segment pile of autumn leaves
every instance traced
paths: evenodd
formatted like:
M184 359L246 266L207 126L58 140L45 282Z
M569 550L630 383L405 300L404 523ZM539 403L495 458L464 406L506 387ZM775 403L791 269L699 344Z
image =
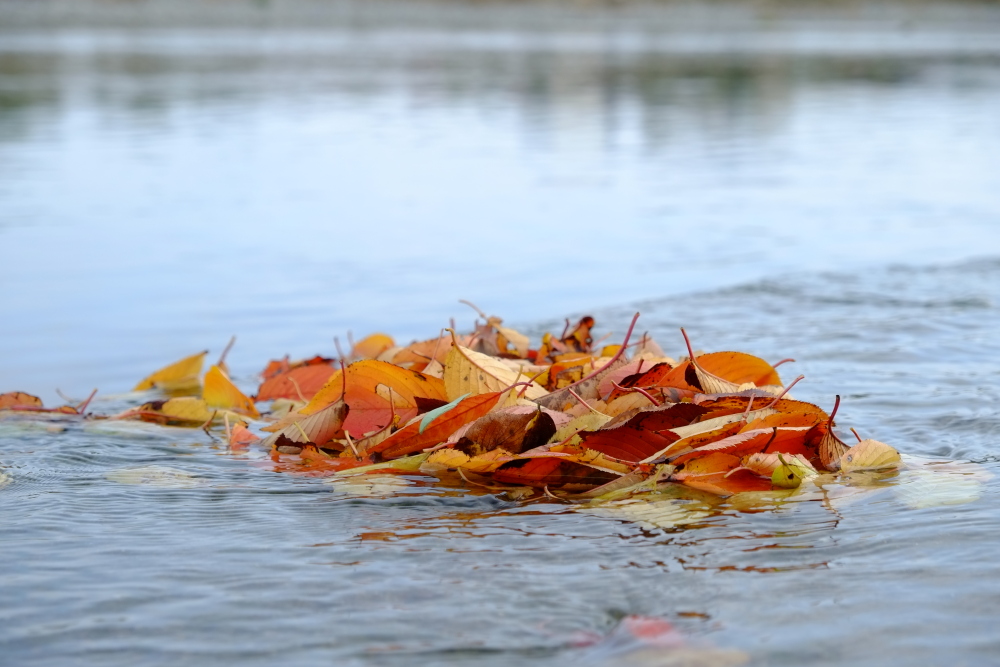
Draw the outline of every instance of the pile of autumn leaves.
M791 399L774 366L757 357L738 352L694 353L685 333L688 357L672 360L647 335L629 345L635 318L622 344L595 348L590 333L595 321L588 316L558 337L546 333L538 349L530 349L528 337L483 314L471 335L446 334L402 347L382 333L353 344L349 357L337 360L320 357L294 362L286 358L268 363L254 399L245 395L230 381L223 359L202 375L205 351L157 371L137 385L136 390L158 390L163 398L106 418L143 420L178 426L224 427L230 448L264 447L281 469L317 474L456 473L473 485L531 487L558 497L593 497L641 484L674 482L721 495L794 487L822 471L892 468L900 461L895 449L871 439L848 445L833 432L839 396L830 415L817 405ZM0 415L32 413L84 416L86 405L46 409L36 397L15 392L0 395Z

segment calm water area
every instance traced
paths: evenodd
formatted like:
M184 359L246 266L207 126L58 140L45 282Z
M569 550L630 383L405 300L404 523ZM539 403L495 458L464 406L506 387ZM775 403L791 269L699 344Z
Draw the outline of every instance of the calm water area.
M434 336L452 317L470 327L474 314L456 301L464 297L535 337L587 312L619 338L633 312L670 355L682 354L681 325L705 351L739 349L773 360L794 356L795 396L828 407L842 394L841 421L912 456L975 463L950 474L916 466L841 494L749 507L733 501L685 511L666 494L607 508L532 500L415 477L352 483L273 472L259 451L235 455L200 431L133 423L0 421L0 665L724 665L936 665L1000 665L1000 481L1000 18L988 13L968 25L804 20L731 31L638 25L601 29L599 20L533 25L531 10L515 22L434 28L434 18L349 26L5 24L0 2L0 389L33 392L50 404L100 388L93 410L110 413L149 399L128 389L159 365L239 336L228 362L247 391L269 358L334 353L333 337L384 331L403 341ZM664 618L688 639L684 650L648 645L613 629L629 614Z

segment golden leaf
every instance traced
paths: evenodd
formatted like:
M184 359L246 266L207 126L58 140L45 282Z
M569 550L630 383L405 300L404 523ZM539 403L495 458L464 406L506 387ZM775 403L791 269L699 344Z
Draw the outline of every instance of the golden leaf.
M527 381L528 377L504 364L500 360L456 344L447 355L443 378L448 398L452 400L464 394L475 395L500 391L519 381ZM524 397L533 400L544 396L549 392L533 381L526 389Z
M208 406L229 409L238 413L244 414L255 419L259 419L260 415L253 402L236 387L225 373L217 365L213 365L205 375L202 396Z
M153 373L140 382L135 386L134 391L139 391L153 388L166 389L175 389L193 387L198 385L204 359L207 354L207 350L184 358Z

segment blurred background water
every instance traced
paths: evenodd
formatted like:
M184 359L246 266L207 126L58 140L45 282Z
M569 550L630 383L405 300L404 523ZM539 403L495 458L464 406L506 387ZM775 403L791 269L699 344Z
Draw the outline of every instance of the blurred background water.
M0 390L22 389L56 402L56 392L119 394L163 362L240 337L229 361L245 387L269 357L333 352L332 337L383 330L403 341L433 335L451 318L471 322L463 297L535 336L587 311L618 336L633 311L671 354L681 353L676 327L685 325L703 349L740 349L772 359L794 356L808 381L796 395L828 405L842 392L845 421L914 455L970 459L996 471L1000 383L1000 9L994 4L875 3L445 4L374 2L6 2L0 14ZM50 429L0 423L0 462L12 480L3 490L5 547L0 642L13 664L274 664L437 664L601 661L567 647L578 632L606 632L623 614L661 615L708 642L745 651L756 664L1000 664L994 628L1000 606L995 547L997 485L990 481L977 502L954 508L914 509L883 494L834 514L815 503L751 515L725 507L697 528L673 532L545 504L522 505L417 486L408 497L356 498L317 480L278 475L230 458L199 433L140 427ZM128 485L105 478L119 468L151 464L180 467L197 481L168 488ZM108 411L135 399L112 396L96 406Z

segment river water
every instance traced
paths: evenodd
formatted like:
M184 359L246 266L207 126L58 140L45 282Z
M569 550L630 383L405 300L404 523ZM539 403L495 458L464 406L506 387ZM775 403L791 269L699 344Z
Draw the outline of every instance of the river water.
M234 456L201 432L139 424L0 421L1 663L15 665L133 665L730 664L741 654L754 665L1000 665L1000 565L996 560L1000 458L1000 47L954 35L922 42L875 36L847 48L825 33L800 32L770 48L574 33L204 29L76 29L3 32L0 52L0 389L81 397L100 387L94 410L110 413L142 399L126 392L142 375L171 360L240 336L228 362L245 388L269 357L333 352L333 337L384 330L404 341L433 335L452 318L471 324L463 297L535 336L585 312L618 337L633 312L670 354L681 354L680 325L706 350L739 349L773 360L791 356L806 379L795 396L827 406L843 395L842 422L914 456L976 463L949 475L917 466L846 495L754 507L722 502L685 515L668 497L603 508L530 500L411 478L347 484L271 471L258 451ZM686 638L688 649L665 648L627 637L614 627L630 614L666 619Z

